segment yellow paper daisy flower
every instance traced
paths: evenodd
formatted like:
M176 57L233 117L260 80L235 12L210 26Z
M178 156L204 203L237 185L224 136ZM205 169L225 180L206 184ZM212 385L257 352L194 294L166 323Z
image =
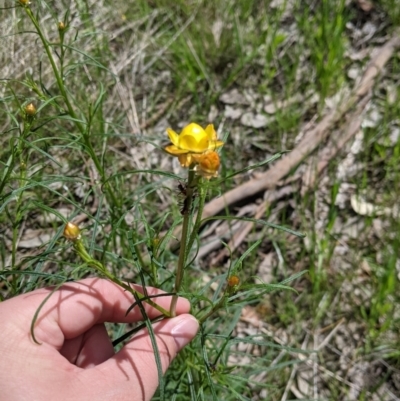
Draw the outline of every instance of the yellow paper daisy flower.
M192 164L194 160L192 156L194 154L201 154L209 150L214 150L224 144L224 142L217 139L217 134L212 124L210 124L204 129L199 125L195 123L191 123L184 127L180 135L176 133L176 132L169 128L167 132L172 144L167 146L164 150L170 154L178 157L182 166L188 167Z

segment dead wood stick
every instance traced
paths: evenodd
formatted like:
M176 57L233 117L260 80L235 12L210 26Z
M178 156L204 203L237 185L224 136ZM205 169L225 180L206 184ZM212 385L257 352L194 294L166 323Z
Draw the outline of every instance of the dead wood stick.
M217 257L212 260L212 265L219 265L223 259L229 255L229 252L233 253L232 252L237 249L251 231L254 226L254 222L241 222L241 226L239 230L234 234L228 244L228 248L223 248L219 253ZM260 219L264 215L268 205L268 201L263 201L258 207L255 215L254 216L255 219ZM217 245L217 247L221 247L220 241Z
M345 125L346 127L342 135L338 137L334 144L330 143L327 146L322 152L323 155L318 162L315 169L308 174L296 177L297 179L301 178L303 182L301 193L303 195L314 186L321 172L328 166L329 162L333 159L352 137L356 135L360 130L362 122L362 115L371 98L371 94L367 94L358 105L356 110L346 119Z
M362 122L361 115L371 97L370 95L365 95L355 111L347 119L348 123L347 127L342 136L338 138L337 142L333 147L330 143L326 157L317 164L316 169L311 176L307 176L304 178L302 174L296 177L297 180L301 178L305 179L306 181L301 191L302 195L313 186L318 177L328 164L330 160L332 160L343 146L359 131ZM245 239L248 233L253 229L254 223L252 222L242 222L241 226L237 231L229 242L228 247L232 253ZM260 219L267 209L271 200L267 198L260 204L254 217L256 219ZM215 263L219 263L223 257L229 256L225 248L218 256ZM265 194L269 194L268 190Z
M229 252L232 252L237 249L254 227L255 223L251 222L245 222L243 221L233 235L228 244L228 247L223 249L212 261L212 265L218 265L225 257L229 256ZM253 217L256 219L261 219L264 215L268 207L273 203L286 196L290 193L294 192L294 185L293 185L284 189L269 191L265 192L264 200L257 208L256 212ZM221 242L217 241L213 249L215 249L221 246ZM223 235L226 233L222 233L219 235ZM228 253L228 249L230 250Z
M203 213L203 217L206 218L215 215L226 207L235 203L244 198L252 196L267 189L274 187L283 178L320 144L329 134L329 128L339 121L343 116L347 112L363 97L367 94L372 87L375 79L392 55L396 48L400 47L400 37L397 30L394 35L383 47L379 48L376 54L369 63L361 79L352 92L348 100L344 102L336 109L325 116L316 127L306 133L306 134L294 150L274 164L269 170L257 178L249 181L227 192L220 197L209 202L205 207Z

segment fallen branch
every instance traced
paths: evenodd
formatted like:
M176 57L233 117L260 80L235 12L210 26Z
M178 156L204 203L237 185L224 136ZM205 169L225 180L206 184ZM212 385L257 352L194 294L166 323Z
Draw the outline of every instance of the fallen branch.
M349 117L346 121L346 128L341 136L337 139L335 144L329 143L323 153L324 153L325 157L317 163L316 168L306 175L300 174L289 180L292 183L300 179L304 182L301 191L302 195L314 186L315 182L322 171L326 168L329 163L337 154L342 147L360 130L362 121L361 116L371 97L369 94L364 96L354 112ZM254 223L250 222L242 222L241 227L238 227L237 230L229 242L227 248L232 252L237 249L254 227ZM264 196L264 200L258 207L254 218L259 219L264 215L267 209L274 200L270 196L274 191L267 191ZM227 249L225 247L213 261L214 265L220 263L222 259L228 255Z
M303 174L295 178L302 178L302 183L301 194L303 195L315 185L315 183L323 170L327 167L330 161L336 157L340 150L344 147L346 143L360 131L362 122L362 115L371 98L371 94L368 94L362 98L356 109L346 120L344 125L346 127L341 135L336 139L334 143L329 142L327 146L323 149L314 169L305 175Z
M261 192L274 187L295 167L305 158L323 141L329 136L330 130L345 114L365 97L373 86L375 79L393 54L396 49L400 47L400 40L399 33L397 30L393 37L382 47L377 50L376 54L369 63L361 79L353 90L348 100L342 103L339 107L328 114L322 119L316 127L307 132L296 148L284 157L278 161L266 172L257 178L249 181L227 192L220 197L213 200L206 205L202 216L206 218L216 214L225 208L245 198L256 195Z

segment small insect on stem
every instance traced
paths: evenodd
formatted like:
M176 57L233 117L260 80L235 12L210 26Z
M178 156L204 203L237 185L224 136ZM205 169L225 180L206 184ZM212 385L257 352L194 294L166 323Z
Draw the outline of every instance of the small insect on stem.
M178 186L179 202L179 206L181 215L187 214L188 210L187 189L187 184L182 182L179 182Z
M178 188L179 194L182 196L187 196L187 184L180 182L179 181Z
M179 202L180 212L182 215L190 213L189 206L190 203L188 197L188 186L187 184L183 182L179 182L177 189L179 193ZM192 195L192 201L197 195L197 193L196 188L192 188L192 192L191 197Z

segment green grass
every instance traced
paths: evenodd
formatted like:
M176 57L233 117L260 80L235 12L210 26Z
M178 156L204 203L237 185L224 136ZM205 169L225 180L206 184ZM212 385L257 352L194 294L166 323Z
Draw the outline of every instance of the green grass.
M315 74L312 78L317 86L317 90L321 95L322 102L328 96L334 94L343 83L345 79L345 60L344 55L347 43L347 39L345 33L345 27L346 23L349 18L344 1L333 1L323 0L311 6L305 6L299 3L299 9L295 12L299 14L298 21L298 25L300 32L304 38L306 48L311 50L309 56L309 60Z
M137 1L130 4L118 1L48 3L32 1L31 9L37 17L55 67L55 71L23 7L1 11L3 75L0 84L0 237L0 297L5 298L68 279L78 279L93 273L78 260L70 245L62 237L63 222L79 218L88 251L119 278L138 280L135 257L143 258L148 283L170 290L173 286L173 267L179 259L164 240L159 247L157 240L181 220L176 179L142 172L158 170L183 175L181 171L161 149L168 141L165 131L168 125L177 130L192 120L205 126L214 107L216 111L213 123L231 134L222 152L222 175L262 161L275 152L294 148L305 125L327 113L324 101L354 83L347 74L350 68L364 69L369 57L352 60L352 53L377 46L399 25L400 6L394 1L379 1L369 15L343 1L287 2L272 7L270 2L239 0L204 2ZM399 368L399 252L400 140L393 140L398 124L400 90L396 86L400 66L398 54L388 63L383 80L375 86L371 106L382 118L374 127L363 125L361 145L350 167L357 164L360 168L341 179L337 172L350 150L346 148L328 167L314 188L302 197L298 189L271 205L264 218L307 234L305 240L258 226L232 256L233 263L260 238L260 242L237 271L243 283L253 284L264 256L273 253L271 272L274 284L307 269L309 273L288 284L298 291L276 291L248 301L265 323L263 334L244 334L239 347L234 327L244 328L240 316L244 301L208 319L202 335L174 363L166 377L166 399L195 400L188 383L194 374L199 399L245 400L250 399L281 400L288 385L287 399L296 399L290 373L305 366L298 353L303 350L307 356L342 321L329 343L315 352L318 382L316 395L311 384L303 399L345 400L355 379L348 371L361 361L385 367L375 383L364 382L359 393L360 399L378 399L379 391L394 391L392 372ZM195 262L184 283L184 291L197 310L222 291L230 259L221 266L210 266L210 258ZM267 126L256 130L224 116L225 105L219 97L233 88L247 95L248 103L232 107L264 114L264 97L269 96L275 105L292 98L291 104L279 106ZM388 212L363 216L352 209L350 197L357 194ZM223 192L247 180L252 172L226 180L220 187ZM364 43L362 28L365 21L372 21L380 28ZM350 347L347 370L340 367L339 359L345 352L341 339ZM38 113L29 117L25 107L32 102ZM336 373L342 380L330 378L326 370ZM243 351L246 343L250 343L254 353ZM263 379L253 382L242 378L259 376ZM58 21L64 21L67 29L59 31Z

